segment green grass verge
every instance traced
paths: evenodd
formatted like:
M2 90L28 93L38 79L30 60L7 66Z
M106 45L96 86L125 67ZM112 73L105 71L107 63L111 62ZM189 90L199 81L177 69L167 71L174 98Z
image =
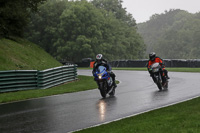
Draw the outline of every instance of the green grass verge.
M127 118L107 124L96 127L86 129L76 132L79 133L131 133L200 133L200 123L199 119L200 113L200 98L197 98L192 100L175 105L152 111L132 117Z
M15 101L24 100L34 98L44 97L47 96L61 94L75 92L88 90L97 88L97 84L94 81L93 77L89 76L78 76L78 78L79 80L72 82L61 85L47 89L38 89L30 90L20 91L4 93L0 93L0 103L5 103Z
M169 71L178 72L200 72L200 68L165 68Z

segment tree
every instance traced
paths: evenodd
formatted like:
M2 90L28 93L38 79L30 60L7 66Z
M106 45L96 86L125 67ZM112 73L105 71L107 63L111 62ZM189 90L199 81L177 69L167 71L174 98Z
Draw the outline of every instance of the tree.
M40 6L39 10L40 12L32 16L31 23L28 28L26 36L29 40L34 42L44 48L48 52L59 60L63 59L76 62L81 60L83 58L94 58L96 54L102 53L108 60L125 59L135 59L140 57L142 58L145 48L144 42L138 33L135 26L131 26L123 20L117 19L114 13L103 9L96 8L92 3L85 0L79 1L58 1L52 0L41 6Z
M95 6L100 9L103 9L109 12L112 12L115 16L117 19L121 20L126 23L130 26L136 26L135 20L130 13L127 13L126 8L123 8L122 5L123 1L121 0L93 0L92 3Z
M28 22L30 15L31 12L36 12L39 4L45 1L45 0L7 0L1 0L0 3L0 36L2 37L17 36L22 36L24 28L28 23Z
M192 59L199 58L199 55L197 54L200 50L199 44L200 42L198 35L199 37L200 20L199 13L193 14L187 12L179 9L175 9L167 11L163 14L151 16L153 17L148 21L144 23L138 25L138 29L139 33L143 36L144 40L147 45L147 54L151 51L155 51L158 55L163 57L164 58L180 59L181 58L188 59Z
M68 2L64 0L62 1L49 0L49 1L39 6L38 12L31 15L31 20L28 26L25 30L25 37L29 40L39 45L40 46L53 56L54 56L55 58L57 49L55 44L53 44L57 41L61 43L59 31L59 25L61 22L59 18L63 12L69 5L67 5Z

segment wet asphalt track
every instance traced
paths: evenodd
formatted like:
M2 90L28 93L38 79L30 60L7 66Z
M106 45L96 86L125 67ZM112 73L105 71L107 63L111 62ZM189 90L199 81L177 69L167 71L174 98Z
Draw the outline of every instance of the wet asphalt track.
M189 73L169 72L169 76L171 77L169 84L169 89L164 91L159 92L156 86L152 81L147 71L113 71L117 74L117 79L121 81L116 90L115 97L109 97L105 99L102 99L98 90L96 89L87 91L68 94L60 95L37 99L6 104L0 104L0 133L65 133L96 125L108 122L137 114L143 112L169 105L196 97L200 96L200 89L199 85L200 73ZM79 70L79 75L91 75L91 70Z

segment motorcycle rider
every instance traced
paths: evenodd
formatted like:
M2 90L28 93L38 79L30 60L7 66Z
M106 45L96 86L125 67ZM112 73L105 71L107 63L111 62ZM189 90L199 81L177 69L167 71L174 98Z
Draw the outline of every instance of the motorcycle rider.
M154 77L152 75L152 71L150 71L150 66L155 63L159 63L163 71L166 76L167 79L171 79L168 77L168 72L165 68L165 66L162 59L160 57L156 56L156 53L155 52L151 52L149 55L149 60L147 66L149 72L151 77Z
M107 72L109 73L113 80L113 84L116 89L117 86L115 82L115 79L116 75L112 72L111 67L107 62L107 60L103 59L103 55L101 54L97 54L96 57L96 59L93 66L93 69L92 74L93 72L93 75L96 70L96 68L97 70L99 66L103 66L106 67Z

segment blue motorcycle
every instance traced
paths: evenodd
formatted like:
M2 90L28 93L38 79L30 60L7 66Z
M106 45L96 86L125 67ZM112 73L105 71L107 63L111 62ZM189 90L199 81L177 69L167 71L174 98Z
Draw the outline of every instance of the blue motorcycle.
M105 98L106 98L106 95L109 94L110 96L114 96L115 92L115 88L113 84L113 80L109 73L106 71L106 67L102 66L99 66L93 74L94 77L96 82L97 82L98 88L100 91L102 97Z

